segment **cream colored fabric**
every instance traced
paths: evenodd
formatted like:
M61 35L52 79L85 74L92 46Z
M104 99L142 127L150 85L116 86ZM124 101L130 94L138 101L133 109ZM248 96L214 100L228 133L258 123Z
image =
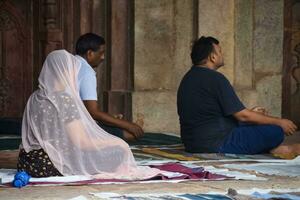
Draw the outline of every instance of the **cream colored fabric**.
M143 179L151 177L158 174L159 170L146 167L137 166L131 151L127 143L120 139L106 132L98 126L89 114L79 96L79 92L77 86L77 77L80 67L80 61L74 56L64 50L57 50L50 53L46 59L39 77L39 89L32 94L29 99L23 116L22 133L22 147L28 152L34 149L38 149L43 148L59 172L64 175L92 175L98 178L133 179Z

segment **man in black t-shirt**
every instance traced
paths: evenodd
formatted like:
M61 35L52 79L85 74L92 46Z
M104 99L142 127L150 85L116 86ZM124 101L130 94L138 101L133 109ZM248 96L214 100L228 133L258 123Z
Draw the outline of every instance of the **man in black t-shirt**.
M284 134L289 135L293 134L297 128L292 121L269 116L248 109L242 104L230 83L223 74L215 71L224 65L223 56L218 40L212 37L202 37L193 44L191 55L193 64L192 68L186 73L181 82L178 90L177 99L177 105L181 130L181 137L187 152L215 152L245 154L254 154L268 152L277 153L300 153L300 145L288 146L280 145L284 138ZM245 125L240 125L240 121Z

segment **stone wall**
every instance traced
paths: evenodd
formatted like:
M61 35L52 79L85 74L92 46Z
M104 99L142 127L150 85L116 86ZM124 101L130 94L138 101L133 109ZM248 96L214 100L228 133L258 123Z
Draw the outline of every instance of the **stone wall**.
M282 85L281 81L283 54L283 0L259 0L251 1L235 0L235 66L234 85L244 103L249 107L256 105L262 106L268 109L271 115L281 116L281 101Z
M134 40L135 44L134 63L134 86L135 90L133 94L133 120L139 119L144 121L144 130L150 132L168 132L179 133L179 124L176 106L176 94L179 83L182 77L191 66L190 55L191 43L195 36L208 35L218 38L224 52L225 66L220 69L234 86L245 105L249 107L256 105L265 106L272 114L280 116L281 110L281 78L282 56L283 24L283 0L254 0L250 1L238 0L139 0L135 2L135 31Z

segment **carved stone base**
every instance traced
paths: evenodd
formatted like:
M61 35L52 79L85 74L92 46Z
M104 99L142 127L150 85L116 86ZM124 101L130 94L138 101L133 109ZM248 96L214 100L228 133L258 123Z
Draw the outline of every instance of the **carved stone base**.
M103 104L106 105L107 105L104 109L104 110L113 115L122 114L124 119L131 121L132 119L132 97L131 92L119 91L105 91L103 97Z

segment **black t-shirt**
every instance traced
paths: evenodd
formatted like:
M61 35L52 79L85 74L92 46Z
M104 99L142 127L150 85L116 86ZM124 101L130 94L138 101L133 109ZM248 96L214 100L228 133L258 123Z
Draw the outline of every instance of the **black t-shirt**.
M181 138L185 146L186 151L191 152L216 152L218 147L225 137L230 133L232 129L238 125L238 121L231 115L242 110L246 107L241 103L229 81L228 81L224 75L216 71L203 67L199 67L193 66L184 76L180 84L177 95L177 106L181 130Z

